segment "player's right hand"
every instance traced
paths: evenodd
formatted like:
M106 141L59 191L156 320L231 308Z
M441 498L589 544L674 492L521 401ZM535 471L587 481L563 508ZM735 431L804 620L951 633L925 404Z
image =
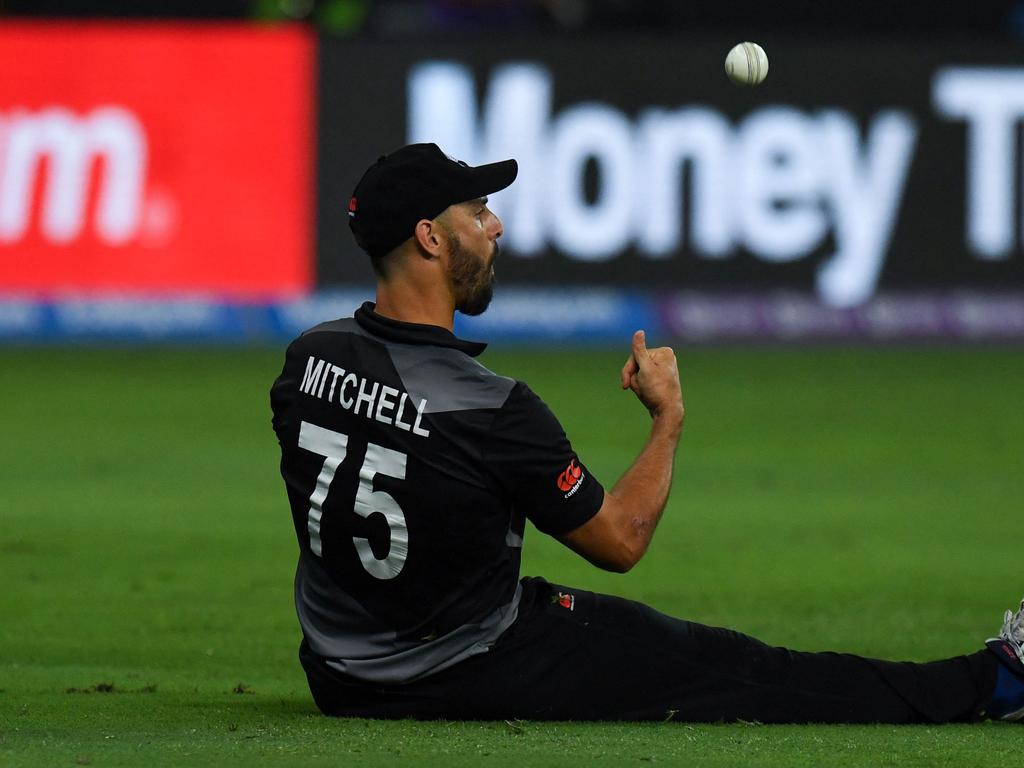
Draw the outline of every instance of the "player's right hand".
M638 398L647 408L653 418L663 415L678 415L680 423L684 415L684 408L676 359L673 349L668 347L647 348L644 330L638 330L633 334L631 354L621 370L621 384L623 389L631 389Z

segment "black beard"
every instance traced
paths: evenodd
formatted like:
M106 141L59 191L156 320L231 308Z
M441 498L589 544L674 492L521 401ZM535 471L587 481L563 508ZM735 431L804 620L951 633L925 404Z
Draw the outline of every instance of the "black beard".
M493 297L494 278L492 268L498 253L498 247L495 243L491 258L486 264L482 264L464 249L459 241L453 238L451 242L449 275L457 297L455 309L466 316L478 316L487 309Z

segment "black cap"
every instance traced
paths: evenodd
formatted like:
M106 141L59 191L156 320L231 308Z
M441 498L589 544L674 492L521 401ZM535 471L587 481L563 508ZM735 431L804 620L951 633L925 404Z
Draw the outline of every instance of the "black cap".
M358 183L349 202L349 225L360 247L373 257L385 255L413 235L416 222L435 218L451 205L483 197L508 187L516 178L518 167L514 159L473 167L449 157L434 143L420 143L406 146L380 158L364 174Z

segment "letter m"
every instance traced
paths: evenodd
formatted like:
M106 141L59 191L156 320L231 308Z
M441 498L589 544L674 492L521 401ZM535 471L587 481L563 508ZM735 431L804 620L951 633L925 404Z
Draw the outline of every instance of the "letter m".
M90 207L89 195L94 166L100 161L98 199L95 209L95 230L100 239L112 245L124 244L137 233L140 222L147 153L146 137L142 126L132 113L120 107L102 107L81 118L66 109L54 107L34 113L19 108L0 118L0 242L12 242L23 238L30 224L37 185L45 185L39 195L42 199L41 230L47 240L57 243L69 243L82 233ZM47 174L41 173L44 160L47 164Z
M318 360L311 355L308 360L304 375L299 390L315 396L317 387L321 376L324 371L324 360Z

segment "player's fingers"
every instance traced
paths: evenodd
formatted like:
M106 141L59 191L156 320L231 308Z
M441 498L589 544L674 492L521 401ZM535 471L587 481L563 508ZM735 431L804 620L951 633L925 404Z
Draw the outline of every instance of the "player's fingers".
M670 347L660 347L648 350L650 358L653 361L660 364L675 362L675 355L674 350Z
M646 344L645 330L639 330L634 333L632 341L632 356L639 365L645 362L649 359L649 353Z
M622 389L626 389L630 388L631 379L637 372L639 368L635 359L631 354L622 368L620 375Z

